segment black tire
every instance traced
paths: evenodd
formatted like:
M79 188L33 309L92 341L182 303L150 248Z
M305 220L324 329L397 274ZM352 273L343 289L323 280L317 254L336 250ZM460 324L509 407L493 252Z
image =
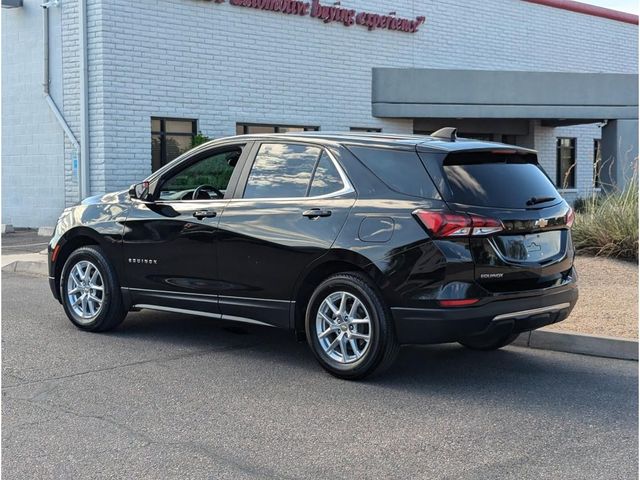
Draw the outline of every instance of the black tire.
M307 341L314 355L322 367L331 374L342 379L357 380L385 370L394 362L399 350L399 346L391 314L374 284L363 274L356 272L347 272L333 275L321 283L315 290L311 297L307 306L305 321L305 326ZM316 320L321 304L330 294L337 292L346 292L356 297L364 306L368 314L370 325L368 346L364 349L361 357L349 363L342 363L330 357L321 345L316 330Z
M124 319L127 313L123 306L123 302L120 287L115 270L100 247L91 245L79 248L71 253L64 265L59 283L60 296L66 315L75 326L83 330L94 332L103 332L117 327ZM78 264L85 261L90 262L98 271L101 277L103 290L101 300L101 305L94 315L88 318L84 318L73 310L68 293L68 283L71 270Z
M483 351L491 351L499 349L512 343L519 335L519 333L512 333L511 329L505 332L504 330L489 333L465 339L458 342L462 345L472 350Z

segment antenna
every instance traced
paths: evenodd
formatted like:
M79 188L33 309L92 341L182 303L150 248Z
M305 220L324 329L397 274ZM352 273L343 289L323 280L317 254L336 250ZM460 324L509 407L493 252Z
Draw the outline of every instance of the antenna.
M431 134L431 137L447 140L454 142L457 138L457 128L451 127L445 127L438 130Z

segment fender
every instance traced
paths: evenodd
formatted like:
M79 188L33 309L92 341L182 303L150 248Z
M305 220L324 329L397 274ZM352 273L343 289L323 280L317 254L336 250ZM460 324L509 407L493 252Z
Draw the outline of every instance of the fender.
M350 269L364 271L375 283L379 285L382 279L382 272L370 259L365 256L355 252L344 249L332 249L308 265L299 275L295 283L291 298L293 301L290 307L290 328L300 330L300 321L303 313L301 309L302 306L298 300L306 297L311 294L316 285L325 278L333 273Z
M91 244L99 245L104 251L107 257L113 264L119 276L122 272L123 265L121 249L124 231L124 224L130 204L126 191L88 198L79 205L65 209L58 220L53 236L48 244L48 265L50 281L55 282L51 290L57 289L57 282L66 258L76 248L82 245ZM53 294L57 296L57 290Z

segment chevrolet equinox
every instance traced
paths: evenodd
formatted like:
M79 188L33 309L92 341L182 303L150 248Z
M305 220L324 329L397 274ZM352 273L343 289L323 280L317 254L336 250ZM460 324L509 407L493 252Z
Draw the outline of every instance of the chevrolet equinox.
M214 140L187 152L126 191L91 197L62 213L49 246L49 280L52 292L75 327L99 333L120 325L128 311L144 309L183 313L290 329L305 339L322 367L335 376L354 380L384 369L393 361L401 344L430 344L456 342L474 350L494 350L510 344L520 333L566 319L578 298L570 229L575 215L539 165L535 151L515 146L457 138L455 129L445 128L429 136L352 133L338 134L318 133L247 135Z

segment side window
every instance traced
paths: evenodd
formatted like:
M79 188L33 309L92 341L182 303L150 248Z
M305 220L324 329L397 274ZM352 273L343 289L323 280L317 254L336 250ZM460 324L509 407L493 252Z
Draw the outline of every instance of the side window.
M413 151L366 147L350 146L349 150L376 176L391 189L401 193L424 198L439 198L439 195L419 156Z
M210 199L220 199L224 197L233 171L241 154L241 149L217 153L196 162L164 181L160 189L159 200L191 200L197 188L201 186L197 200Z
M309 192L309 196L317 196L324 195L339 191L344 185L336 167L329 157L327 153L323 151L315 171Z
M249 175L244 193L244 198L279 198L306 197L313 171L321 152L319 147L296 144L288 144L266 143L261 145L256 157Z

